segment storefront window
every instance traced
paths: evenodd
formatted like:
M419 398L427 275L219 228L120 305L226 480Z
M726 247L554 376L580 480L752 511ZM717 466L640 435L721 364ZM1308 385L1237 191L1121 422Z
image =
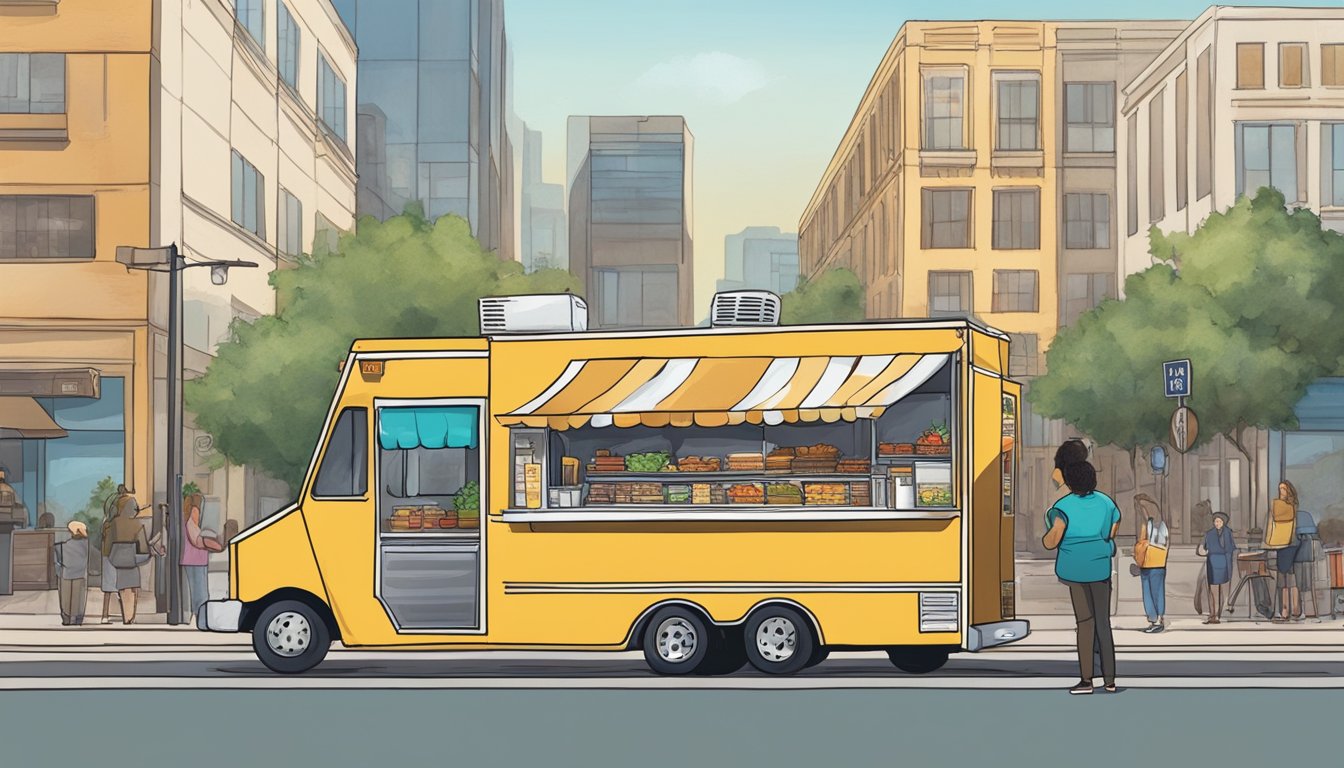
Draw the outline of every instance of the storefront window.
M452 405L446 406L383 407L378 412L379 484L379 517L382 533L458 533L462 529L479 531L480 498L479 408L475 406Z
M1326 519L1344 519L1344 434L1338 432L1320 433L1299 432L1284 434L1284 478L1292 482L1298 491L1302 509L1312 513L1319 523Z
M102 377L99 398L66 397L37 399L38 404L68 433L66 437L46 439L0 439L0 464L28 513L28 523L32 526L43 512L51 512L56 526L63 526L82 512L98 517L102 515L101 501L92 498L101 481L110 480L104 486L125 481L125 441L124 378Z

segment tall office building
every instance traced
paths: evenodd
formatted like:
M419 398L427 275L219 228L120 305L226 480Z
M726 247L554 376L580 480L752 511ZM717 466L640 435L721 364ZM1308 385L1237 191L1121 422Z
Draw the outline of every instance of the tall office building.
M483 246L510 260L515 257L514 153L507 125L510 106L503 0L333 0L359 47L360 61L355 99L359 137L359 214L385 218L400 213L409 202L418 201L431 219L450 213L466 218Z
M778 227L748 227L740 233L725 236L724 273L725 277L717 282L716 290L720 292L747 289L767 290L779 294L788 293L796 287L799 280L799 260L798 237L795 233L782 233Z
M528 271L545 268L568 268L568 223L565 211L564 188L562 184L546 183L542 177L543 157L543 138L541 132L524 127L521 184L521 220L520 259Z
M692 168L693 138L683 117L676 116L570 116L568 124L569 270L585 282L591 328L614 328L688 326L693 324Z

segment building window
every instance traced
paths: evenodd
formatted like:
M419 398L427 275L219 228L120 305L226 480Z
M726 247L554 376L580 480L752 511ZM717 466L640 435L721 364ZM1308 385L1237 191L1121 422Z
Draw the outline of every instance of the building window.
M924 148L931 150L956 150L965 149L964 127L965 75L963 71L943 71L926 72L924 76L925 102Z
M972 191L968 189L922 189L922 248L928 249L949 248L972 248L971 228L972 224L971 206Z
M231 216L233 222L244 229L264 239L265 235L264 176L235 149L232 153L232 193Z
M65 54L52 54L0 53L0 113L13 114L59 114L65 112Z
M1329 206L1344 206L1344 123L1322 124L1321 148L1322 160L1322 204Z
M1212 102L1211 51L1206 47L1197 58L1196 109L1196 179L1195 186L1197 199L1202 199L1210 194L1212 183Z
M1264 89L1264 43L1238 43L1236 47L1237 55L1237 89Z
M1066 131L1066 152L1114 152L1114 147L1115 83L1103 82L1099 83L1066 83L1065 89Z
M992 249L1033 250L1039 248L1040 228L1039 190L1035 188L997 190L993 191L993 226Z
M1030 151L1039 150L1039 110L1040 76L1036 73L1005 73L996 76L997 94L997 133L996 148L1000 150L1017 151L1025 150Z
M256 42L264 48L265 44L264 0L234 0L235 15L238 21L249 33Z
M1038 312L1038 273L1034 270L994 270L993 279L992 312Z
M297 83L301 50L301 31L284 2L279 2L277 6L278 28L278 62L280 75L284 82L292 88L298 88Z
M1127 154L1126 165L1127 235L1134 236L1138 230L1138 197L1137 174L1138 161L1137 142L1138 142L1137 110L1127 118L1127 146L1129 150Z
M1065 325L1072 325L1084 314L1099 305L1102 301L1114 297L1114 289L1115 277L1113 273L1100 273L1068 274L1065 280L1065 292L1064 321Z
M1106 249L1110 247L1110 205L1109 196L1104 193L1070 193L1064 195L1066 229L1065 234L1065 247L1071 249Z
M293 258L299 257L303 252L303 215L301 202L284 187L279 187L280 206L277 217L278 221L278 227L277 248L281 254Z
M594 271L597 290L600 321L603 327L669 327L677 324L678 312L678 275L674 269L602 269Z
M949 316L965 316L973 313L973 274L969 271L931 271L929 275L929 289L928 312L930 317Z
M1295 124L1252 124L1238 123L1236 133L1237 174L1236 195L1254 196L1261 187L1271 186L1279 190L1289 203L1298 202L1296 137Z
M1283 88L1299 88L1309 85L1309 74L1307 70L1307 48L1306 43L1280 43L1279 48L1279 85Z
M1177 78L1175 84L1176 114L1175 163L1176 207L1178 212L1186 208L1188 196L1188 139L1189 135L1188 116L1188 82L1187 73L1183 71Z
M1329 86L1344 86L1344 44L1321 44L1321 75L1322 85Z
M1026 334L1010 333L1009 370L1009 376L1034 376L1039 374L1038 339L1037 334Z
M1165 215L1165 199L1164 132L1165 127L1164 116L1165 89L1158 92L1148 103L1149 133L1147 149L1148 153L1148 164L1149 184L1148 197L1150 222L1159 222Z
M95 257L94 196L60 196L0 195L0 260L91 259Z
M346 138L346 83L333 69L323 54L319 53L319 72L318 113L325 126L344 142Z

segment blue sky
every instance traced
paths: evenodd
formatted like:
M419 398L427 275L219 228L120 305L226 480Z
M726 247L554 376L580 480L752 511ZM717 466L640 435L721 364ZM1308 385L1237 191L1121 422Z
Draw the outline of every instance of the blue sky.
M1122 2L947 2L940 4L858 0L505 0L507 29L514 62L514 107L521 119L544 133L547 181L565 181L565 118L572 114L684 114L695 137L694 199L697 306L706 310L715 279L722 275L723 236L753 225L775 225L792 232L873 73L902 23L909 19L1048 19L1103 18L1193 19L1210 5L1204 2L1140 0ZM1339 2L1294 2L1292 6L1332 6ZM1221 3L1227 5L1263 5L1267 3Z

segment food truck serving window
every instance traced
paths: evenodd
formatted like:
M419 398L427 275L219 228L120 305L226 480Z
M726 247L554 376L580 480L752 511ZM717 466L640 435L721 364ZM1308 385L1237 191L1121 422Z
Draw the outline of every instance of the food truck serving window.
M954 509L958 501L953 469L955 451L954 362L946 356L914 380L907 379L904 392L871 418L837 409L813 417L803 410L769 419L767 412L724 415L717 425L712 418L690 419L655 411L641 414L637 421L555 416L557 427L516 427L511 435L514 450L513 499L518 508L757 505L886 508L899 510Z
M477 529L479 525L480 501L479 484L479 407L470 405L381 407L378 411L379 482L379 513L381 530L385 533L428 533L451 532L459 528Z

